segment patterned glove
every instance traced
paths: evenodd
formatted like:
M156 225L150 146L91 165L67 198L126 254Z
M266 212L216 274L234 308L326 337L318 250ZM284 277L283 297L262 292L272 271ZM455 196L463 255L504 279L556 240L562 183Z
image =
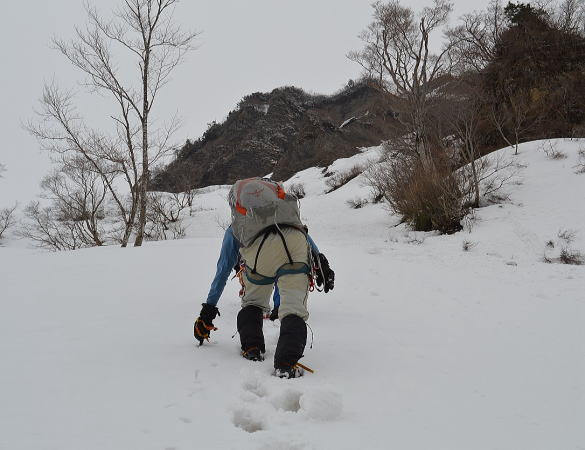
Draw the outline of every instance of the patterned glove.
M213 325L213 321L217 315L220 315L218 309L213 305L208 304L204 303L201 310L200 315L196 320L194 324L194 336L199 342L201 346L204 340L209 340L210 332L218 329Z

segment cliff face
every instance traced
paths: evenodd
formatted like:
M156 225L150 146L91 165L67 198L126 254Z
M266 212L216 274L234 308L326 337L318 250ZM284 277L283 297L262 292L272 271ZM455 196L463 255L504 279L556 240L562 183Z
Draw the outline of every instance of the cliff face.
M229 184L238 179L272 173L274 179L283 180L303 169L314 166L327 166L336 159L353 155L362 147L377 145L383 140L388 138L395 124L394 114L380 93L364 83L349 86L338 94L331 96L315 96L293 87L275 89L269 93L256 93L245 97L222 124L213 124L199 140L187 143L178 153L176 159L153 179L152 190L177 191L219 184Z

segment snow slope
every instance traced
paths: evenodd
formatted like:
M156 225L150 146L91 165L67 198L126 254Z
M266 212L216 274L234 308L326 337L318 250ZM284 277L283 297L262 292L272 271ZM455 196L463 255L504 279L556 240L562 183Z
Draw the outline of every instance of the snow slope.
M306 350L303 362L317 371L298 380L280 380L270 376L279 323L264 322L269 356L264 363L250 363L239 356L239 338L232 339L239 302L237 282L230 281L219 304L221 315L210 343L198 348L192 338L192 325L213 276L223 231L217 224L227 221L226 187L210 187L200 193L187 240L151 243L136 249L103 248L52 254L10 245L0 248L1 299L0 330L0 449L243 449L573 449L585 449L585 267L543 263L544 254L560 248L559 230L574 230L573 249L585 251L585 174L574 173L578 150L585 142L559 140L553 143L568 156L560 160L547 159L542 142L524 143L515 158L509 148L498 152L521 167L514 184L507 185L510 201L478 209L472 229L448 236L410 232L379 204L351 210L345 201L369 195L361 176L328 195L322 169L304 170L288 182L303 182L308 195L302 202L302 213L318 246L327 254L337 275L336 289L330 294L314 293L310 298L310 324L314 333L314 347ZM342 171L377 156L375 148L336 163L327 171ZM461 250L464 240L474 244L468 252ZM554 250L545 245L553 239Z

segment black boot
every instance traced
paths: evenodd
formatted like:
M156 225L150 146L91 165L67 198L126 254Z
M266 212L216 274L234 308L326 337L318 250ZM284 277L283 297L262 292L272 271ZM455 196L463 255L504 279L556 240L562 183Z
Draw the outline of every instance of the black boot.
M305 322L301 317L291 314L281 320L280 334L275 353L274 366L276 375L281 377L292 378L298 376L295 366L298 361L303 355L307 337L307 332Z
M238 312L237 321L237 327L239 332L241 343L242 355L247 359L258 361L264 360L263 353L265 353L265 347L264 338L262 330L263 322L263 312L261 308L254 306L247 306Z

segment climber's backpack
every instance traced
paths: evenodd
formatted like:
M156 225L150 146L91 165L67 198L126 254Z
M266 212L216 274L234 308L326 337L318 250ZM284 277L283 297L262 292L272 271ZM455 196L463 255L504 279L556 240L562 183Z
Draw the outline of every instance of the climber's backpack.
M302 230L303 226L301 222L297 198L286 193L282 184L266 178L256 177L237 181L232 187L229 194L229 203L231 207L232 223L232 233L244 248L250 246L263 231L272 226L291 226Z

